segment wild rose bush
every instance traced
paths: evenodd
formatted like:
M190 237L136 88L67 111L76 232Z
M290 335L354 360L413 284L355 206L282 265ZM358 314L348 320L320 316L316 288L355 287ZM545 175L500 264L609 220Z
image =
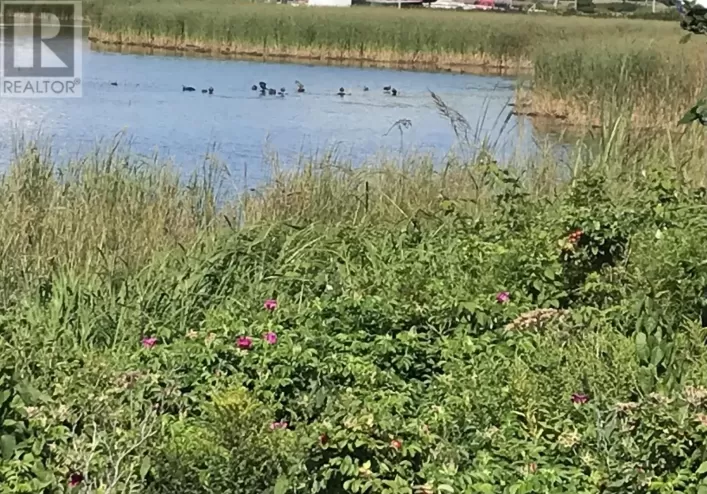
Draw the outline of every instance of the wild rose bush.
M618 197L609 192L608 179L600 170L589 170L553 201L528 197L509 173L497 170L496 196L483 216L466 215L463 203L446 213L402 225L361 227L321 225L298 228L282 225L243 229L170 256L120 281L57 270L42 297L29 292L0 316L0 364L17 379L0 382L0 492L328 493L565 492L704 492L707 488L707 333L701 322L707 278L707 197L702 190L683 184L676 169L651 170ZM4 399L21 382L45 396L39 402Z

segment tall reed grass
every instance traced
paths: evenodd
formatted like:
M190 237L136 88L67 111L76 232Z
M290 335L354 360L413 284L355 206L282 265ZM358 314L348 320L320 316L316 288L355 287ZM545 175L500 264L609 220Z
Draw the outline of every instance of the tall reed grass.
M574 123L597 125L604 115L630 113L635 125L644 127L665 126L674 129L680 114L690 107L705 85L705 60L700 51L701 47L695 45L684 48L672 39L673 44L665 43L654 46L630 43L612 44L599 43L590 50L585 46L574 42L560 49L542 51L535 56L529 107L531 111L542 114L561 115Z
M339 59L370 59L385 62L415 62L437 64L516 66L529 63L539 48L577 40L591 42L599 39L660 37L678 32L677 26L660 22L617 20L594 21L580 18L538 18L527 16L484 13L476 14L432 11L371 8L336 9L332 8L308 8L255 4L226 4L218 0L208 0L203 2L174 2L146 1L127 3L107 2L92 21L93 36L101 40L125 43L145 43L161 47L198 47L206 50Z
M214 164L205 165L200 173L186 179L168 163L131 157L110 149L61 166L33 145L27 144L0 180L0 305L8 303L19 293L36 289L56 271L68 271L120 280L123 274L136 272L157 255L204 241L221 231L282 222L303 227L314 223L394 225L422 219L441 219L450 207L462 210L471 217L483 219L499 187L504 187L505 169L516 175L526 194L548 200L573 182L573 177L588 167L604 167L609 175L617 178L614 194L619 199L629 185L648 170L676 169L686 182L706 186L705 135L695 127L678 136L665 131L634 133L629 117L624 116L597 129L591 141L577 143L569 159L560 160L551 151L527 158L499 164L493 158L493 149L485 149L465 160L451 155L439 162L424 156L410 156L358 166L327 156L318 160L299 159L297 167L273 166L270 181L253 191L244 192L224 187L233 182L224 168Z
M198 235L209 230L216 218L218 184L213 173L201 173L186 180L167 163L121 155L110 149L61 166L54 163L49 155L33 144L25 144L13 163L0 179L0 300L6 301L15 290L33 286L56 269L79 272L109 274L137 269L156 252L170 249L191 241Z

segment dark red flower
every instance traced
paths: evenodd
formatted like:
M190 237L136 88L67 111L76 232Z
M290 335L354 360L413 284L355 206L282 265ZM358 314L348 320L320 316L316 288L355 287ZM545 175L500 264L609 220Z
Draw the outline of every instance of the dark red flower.
M571 397L571 401L576 404L586 404L589 400L589 396L585 394L581 393L573 393Z
M324 433L320 435L319 440L321 445L326 445L328 442L328 437L326 433Z
M249 350L252 346L252 338L251 338L247 336L242 336L237 339L236 346L241 349L245 350Z
M84 478L84 477L81 473L77 472L74 472L70 474L68 482L68 487L73 488L78 486L83 482Z

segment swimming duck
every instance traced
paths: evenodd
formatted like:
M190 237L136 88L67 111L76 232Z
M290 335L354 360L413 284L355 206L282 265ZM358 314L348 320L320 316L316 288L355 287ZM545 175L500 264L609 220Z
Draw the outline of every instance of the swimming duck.
M345 96L345 89L343 87L339 87L339 92L336 94L341 97Z
M384 92L389 92L391 90L391 86L389 85L390 86L386 86L383 88Z
M298 87L297 92L300 93L304 93L305 91L304 85L300 82L299 81L295 81L295 83Z
M368 86L364 86L363 89L364 93L365 92L369 91L369 87Z
M195 88L190 86L184 86L183 84L182 89L184 91L192 92L195 91Z
M207 93L207 89L203 89L201 90L202 94L206 94Z
M266 90L267 88L267 87L266 83L261 81L260 83L259 81L259 85L261 89L262 90Z
M252 85L251 90L253 91L257 91L258 87L257 85Z
M214 88L213 87L209 87L208 92L209 95L212 95L214 91Z
M398 89L393 88L391 91L392 96L397 96L398 91L396 90Z
M269 95L274 95L278 92L275 89L271 88L269 88L268 91Z
M110 82L111 86L118 86L118 83L116 82L111 82L111 84Z

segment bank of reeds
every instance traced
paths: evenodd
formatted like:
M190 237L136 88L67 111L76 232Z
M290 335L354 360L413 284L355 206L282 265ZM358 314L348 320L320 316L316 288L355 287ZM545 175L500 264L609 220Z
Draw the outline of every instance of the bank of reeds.
M553 50L546 50L536 55L533 66L532 86L530 91L521 91L520 105L527 112L561 117L571 123L583 125L598 125L600 121L609 119L618 114L630 114L636 127L662 127L674 129L681 114L694 103L705 85L705 59L700 52L702 47L694 45L685 47L676 42L672 45L622 45L598 44L592 49L573 43L569 46Z
M167 250L192 241L197 235L208 230L215 220L218 185L214 170L209 168L190 179L185 179L167 163L126 155L119 155L115 150L107 149L59 167L49 155L32 144L26 144L20 150L14 162L0 179L0 301L6 301L8 296L16 290L35 285L55 269L108 274L137 269L157 252Z
M512 170L526 194L550 200L584 168L602 166L617 178L615 196L620 197L631 180L652 169L675 168L686 181L706 186L705 139L700 128L691 128L679 136L666 132L632 133L629 118L623 117L596 130L592 143L578 144L569 159L557 160L551 152L509 163L495 163L492 152L481 152L467 160L450 156L440 163L420 155L357 166L328 157L318 160L301 159L295 168L284 164L273 166L269 182L245 194L224 167L211 162L191 178L186 179L167 163L122 155L110 149L61 166L29 144L0 179L0 303L8 303L19 290L36 289L54 270L68 270L120 280L121 273L136 272L158 253L184 248L217 232L257 224L279 222L303 226L314 223L383 224L404 224L417 219L442 218L449 208L461 208L472 217L483 218L487 206L508 181L502 170Z
M456 66L479 66L510 67L529 66L539 48L574 41L620 38L650 38L674 35L679 29L671 23L621 20L605 20L598 22L588 19L495 14L442 12L417 9L403 10L365 7L348 9L314 8L253 4L227 4L214 0L199 3L185 2L167 4L153 1L130 4L106 3L92 21L92 38L104 42L222 53L337 60L371 60L387 63L419 63L441 68Z

